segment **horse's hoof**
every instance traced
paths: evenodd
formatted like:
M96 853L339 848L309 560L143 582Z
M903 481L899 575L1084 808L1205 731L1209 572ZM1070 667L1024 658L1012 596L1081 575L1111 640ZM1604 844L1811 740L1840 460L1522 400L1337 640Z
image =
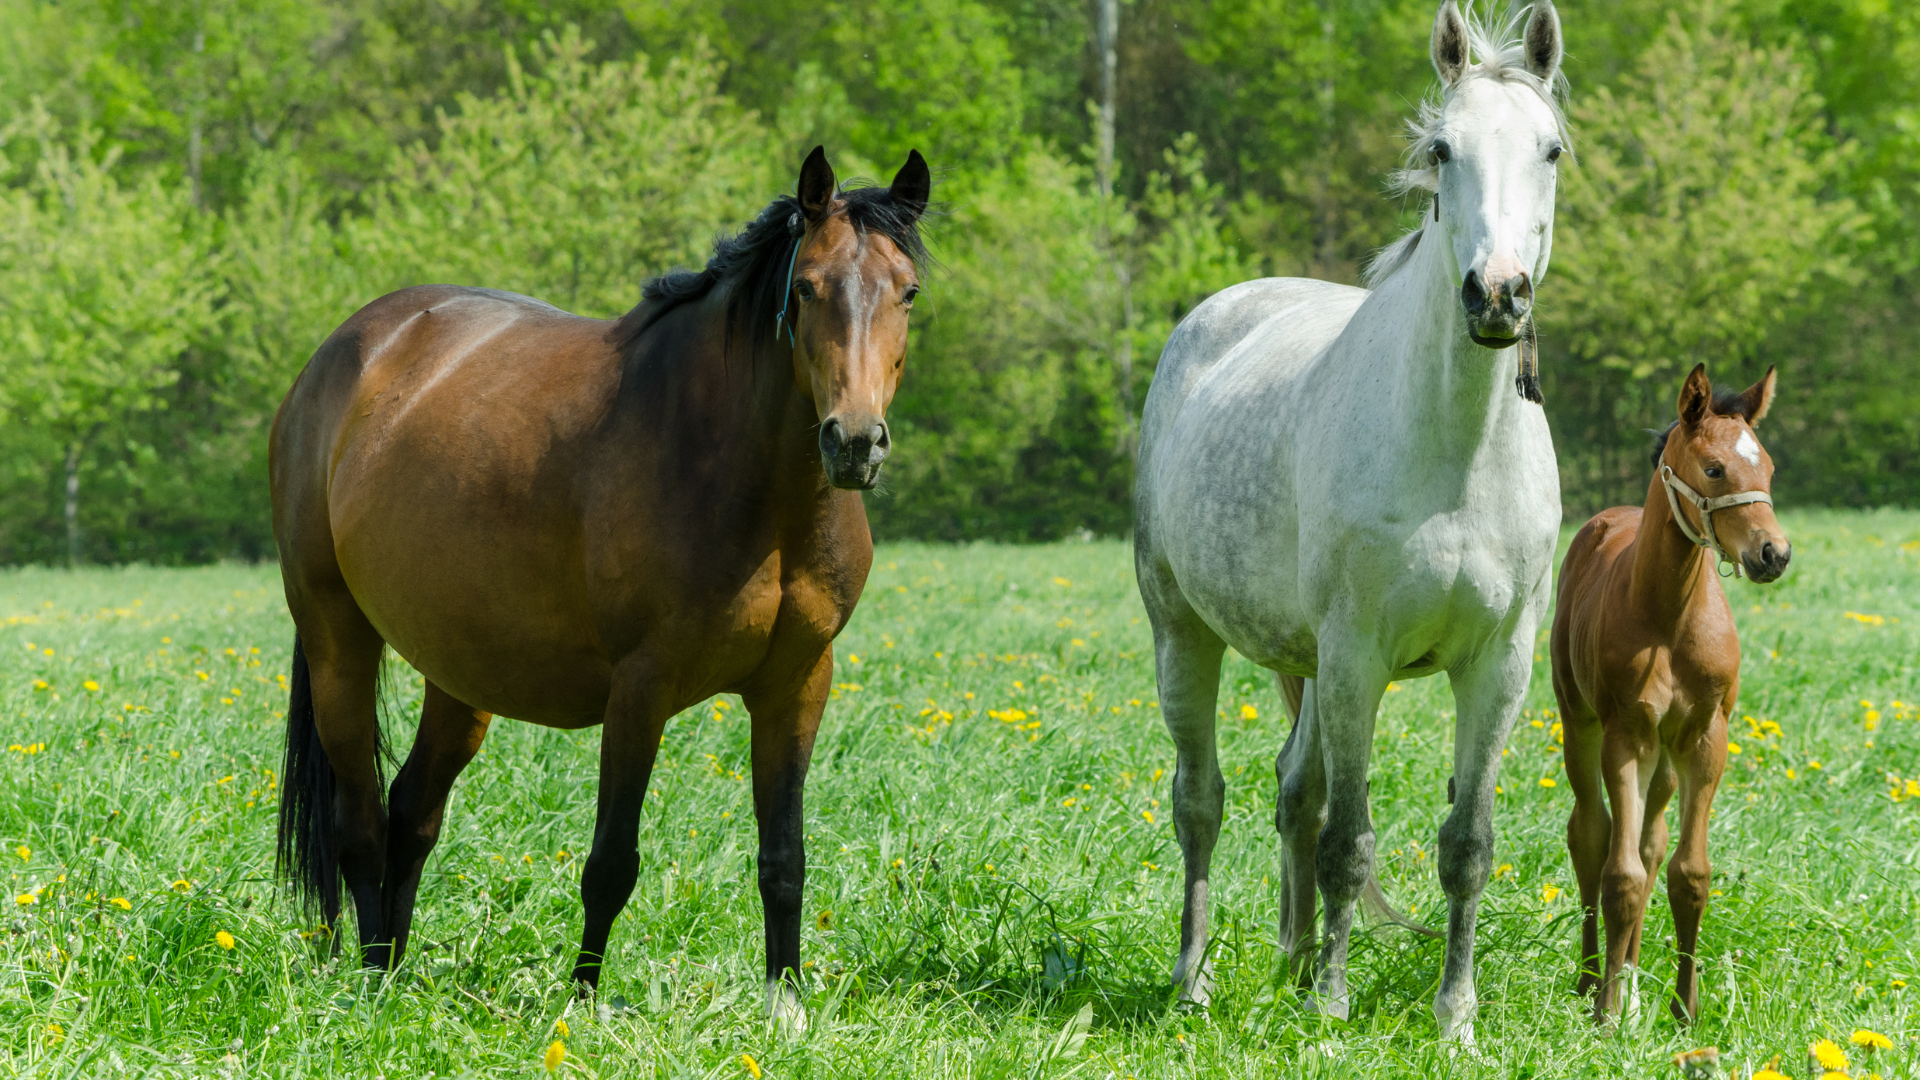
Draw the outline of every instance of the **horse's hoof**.
M1172 979L1177 989L1176 1006L1203 1011L1210 1005L1212 984L1213 983L1211 962L1203 962L1190 972L1184 970L1177 964Z
M784 980L777 979L768 981L766 989L766 1006L768 1018L777 1034L785 1038L797 1037L805 1032L807 1025L807 1014L796 989Z

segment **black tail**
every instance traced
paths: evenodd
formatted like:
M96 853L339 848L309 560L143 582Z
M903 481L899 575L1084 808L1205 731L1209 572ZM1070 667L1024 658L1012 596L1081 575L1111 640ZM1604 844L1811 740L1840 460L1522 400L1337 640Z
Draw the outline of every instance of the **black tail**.
M304 906L332 921L340 909L340 884L335 837L335 776L317 731L308 664L298 635L294 642L277 842L277 871L288 880Z

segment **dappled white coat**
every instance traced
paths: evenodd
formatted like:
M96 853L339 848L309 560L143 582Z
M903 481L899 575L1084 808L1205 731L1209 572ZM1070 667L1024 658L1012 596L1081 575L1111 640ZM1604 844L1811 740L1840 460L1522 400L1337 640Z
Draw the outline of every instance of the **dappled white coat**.
M1486 281L1541 280L1549 255L1555 166L1564 132L1545 88L1558 73L1558 22L1550 5L1536 4L1527 32L1528 55L1543 58L1530 81L1511 70L1444 62L1442 34L1466 32L1449 1L1435 27L1436 62L1450 89L1426 136L1448 144L1431 174L1440 216L1387 255L1392 268L1373 291L1309 279L1265 279L1234 286L1204 302L1175 330L1160 360L1145 410L1135 503L1137 575L1155 631L1161 705L1179 756L1174 785L1175 821L1188 875L1177 979L1186 998L1207 1000L1207 876L1224 790L1213 746L1220 659L1226 646L1279 673L1308 677L1301 716L1281 755L1282 945L1303 968L1312 966L1315 872L1328 915L1314 1003L1346 1016L1345 956L1354 901L1372 877L1372 836L1365 777L1377 705L1389 681L1447 671L1456 697L1455 806L1440 834L1440 881L1450 900L1447 959L1435 1012L1446 1037L1472 1039L1472 925L1490 865L1492 800L1499 756L1530 680L1535 640L1546 608L1561 505L1554 452L1543 410L1516 392L1518 349L1475 345L1460 288L1469 269Z

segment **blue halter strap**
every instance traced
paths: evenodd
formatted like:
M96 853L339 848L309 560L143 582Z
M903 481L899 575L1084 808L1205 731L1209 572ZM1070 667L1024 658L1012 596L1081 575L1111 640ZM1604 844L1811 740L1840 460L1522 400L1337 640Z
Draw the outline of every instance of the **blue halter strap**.
M798 253L804 234L804 225L802 231L794 237L793 251L790 257L789 268L783 300L782 308L776 320L776 335L783 327L789 335L790 347L797 347L793 325L787 322L787 313L792 293L793 275ZM789 230L793 231L794 223L790 219Z

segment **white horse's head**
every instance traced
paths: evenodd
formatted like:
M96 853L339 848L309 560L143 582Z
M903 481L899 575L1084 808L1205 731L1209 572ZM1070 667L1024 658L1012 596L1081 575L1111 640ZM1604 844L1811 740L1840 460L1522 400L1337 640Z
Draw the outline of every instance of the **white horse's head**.
M1400 184L1433 191L1436 220L1425 224L1450 244L1469 333L1482 347L1501 348L1513 345L1531 310L1535 285L1545 275L1550 255L1557 162L1567 150L1568 134L1554 93L1561 76L1562 41L1559 20L1551 0L1539 0L1516 11L1506 27L1497 29L1465 19L1453 0L1440 7L1431 38L1432 59L1444 86L1440 100L1424 107L1415 125L1410 168L1401 174Z

